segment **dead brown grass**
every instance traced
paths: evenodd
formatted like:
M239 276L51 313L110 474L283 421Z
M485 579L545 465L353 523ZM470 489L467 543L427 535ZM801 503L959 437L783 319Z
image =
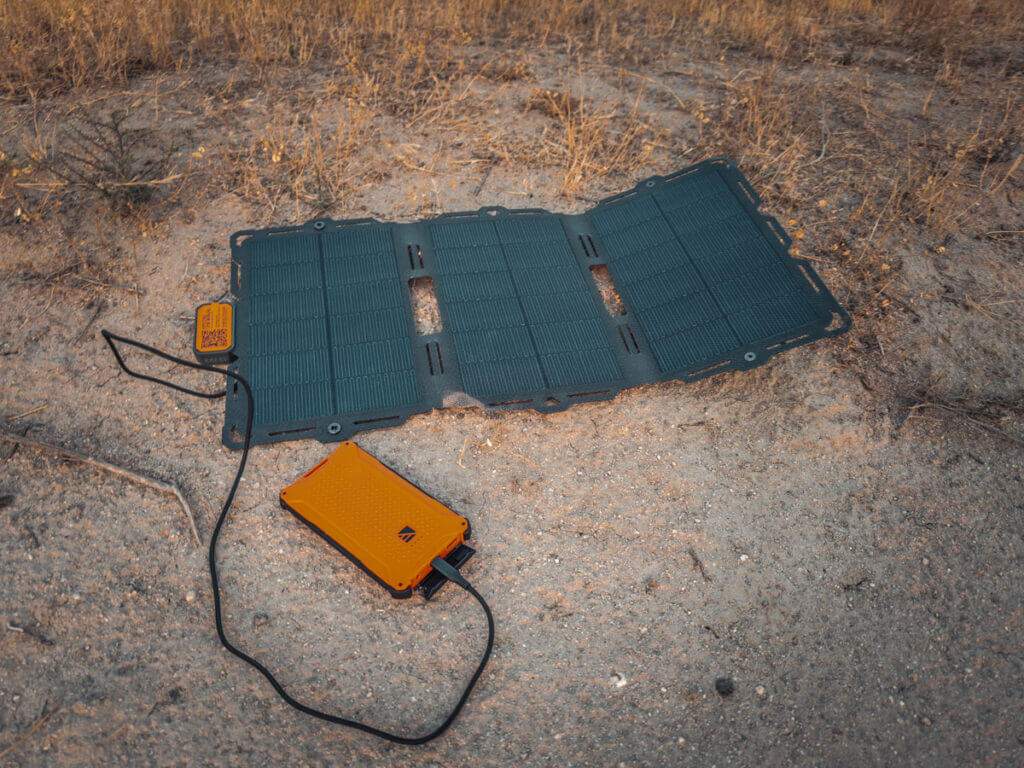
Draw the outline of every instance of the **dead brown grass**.
M967 57L1006 58L1007 66L1022 67L1018 55L995 41L1019 38L1024 24L1024 10L1017 0L823 0L717 0L555 0L525 4L494 0L171 0L0 0L0 90L16 98L98 82L124 82L132 75L157 69L185 70L209 58L231 58L263 69L281 64L306 66L319 59L344 68L364 68L375 59L380 72L404 70L408 59L431 54L438 45L504 41L511 43L569 44L591 53L601 51L630 60L642 60L663 44L692 44L699 38L777 59L844 58L857 46L899 45L956 62Z
M576 196L596 180L617 171L644 166L648 161L660 134L640 108L644 89L638 89L632 99L624 103L624 94L620 93L610 100L610 104L599 104L584 91L582 71L578 67L574 84L568 82L563 90L534 88L525 104L526 110L535 110L551 120L541 134L539 150L534 159L542 159L558 169L561 179L559 191L564 196Z
M220 155L227 161L225 167L234 171L232 186L244 196L264 204L274 211L285 200L303 208L307 214L318 215L341 204L379 173L378 169L360 149L365 145L381 141L373 121L374 111L350 101L344 108L314 109L300 115L286 106L273 111L263 131L249 138L247 144L234 151L228 150Z

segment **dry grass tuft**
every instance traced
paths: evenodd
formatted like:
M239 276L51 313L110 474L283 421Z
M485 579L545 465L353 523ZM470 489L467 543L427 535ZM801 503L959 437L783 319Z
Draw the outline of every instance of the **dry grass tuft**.
M565 116L579 111L581 107L579 100L568 93L544 88L534 88L525 104L525 110L530 111L535 111L549 118L560 120L564 120Z
M615 173L624 173L647 164L659 138L659 133L641 107L643 89L638 90L630 102L624 102L623 94L619 93L608 103L600 103L586 94L581 69L576 72L577 85L558 89L533 88L524 105L525 111L540 113L552 122L541 133L539 153L530 147L521 148L520 153L554 166L561 175L560 194L567 197L580 196L593 198L584 191L596 180Z
M1020 54L992 42L1019 38L1024 25L1024 10L1017 0L947 0L941 4L920 0L781 0L775 4L756 0L604 0L600 2L557 0L528 4L489 0L204 0L0 0L0 90L18 98L100 82L125 82L131 75L158 69L186 69L203 60L231 58L263 70L278 65L309 65L318 59L343 67L375 57L383 73L421 47L503 41L538 45L567 43L592 53L603 51L625 60L642 61L664 45L692 44L701 36L715 45L741 48L760 56L791 60L851 57L857 48L898 44L953 61L969 57L1007 58L1007 65L1021 68Z
M247 145L226 152L227 168L234 169L235 177L229 184L243 196L266 205L273 212L285 201L304 206L306 212L318 215L344 203L348 198L380 174L377 166L361 150L368 144L379 143L380 138L373 120L375 112L357 103L348 103L345 108L300 113L286 105L274 111L263 130L249 140Z
M44 154L36 154L33 158L38 166L67 184L97 192L122 214L127 214L151 200L158 187L176 178L169 175L172 158L178 148L172 143L161 144L153 129L132 126L132 110L115 109L106 114L76 109L57 140L47 147Z

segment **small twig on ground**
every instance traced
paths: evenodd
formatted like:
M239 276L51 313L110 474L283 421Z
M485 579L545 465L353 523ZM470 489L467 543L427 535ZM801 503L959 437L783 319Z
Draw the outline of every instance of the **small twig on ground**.
M81 259L78 261L70 264L54 271L42 277L41 282L48 284L61 277L69 274L77 270L84 263ZM28 277L36 277L36 275L32 275Z
M688 548L688 553L692 561L694 569L699 571L702 577L705 582L710 582L711 580L706 571L703 563L697 554L694 547Z
M74 344L79 343L89 331L105 307L106 303L105 300L100 299L97 303L95 311L89 320L73 341Z
M482 177L477 185L474 190L474 197L478 197L490 175L494 166L492 162L486 168Z
M974 417L965 409L936 402L924 401L909 406L908 410L915 411L927 408L936 408L956 415L975 426L995 434L1019 445L1024 445L1024 438L1006 431L999 427Z
M1018 150L1017 155L1003 179L990 190L988 194L992 195L996 193L1016 171L1024 158L1024 149Z
M105 743L109 743L121 735L128 726L128 722L124 722L117 728L108 736L104 740Z
M845 583L841 584L841 589L846 592L861 591L865 585L869 583L869 577L864 576L855 582Z
M44 726L48 720L62 708L62 701L58 701L56 705L47 712L44 704L44 712L28 729L28 730L0 752L0 759L2 759L15 750Z
M6 461L11 459L18 450L19 444L11 442L8 447L4 448L1 440L0 442L0 460ZM23 436L28 432L32 425L28 424L21 427L19 434Z
M30 415L32 415L41 411L48 407L48 404L44 404L29 410L8 418L7 421L15 421Z
M65 448L48 443L6 432L0 432L0 440L5 440L57 454L126 478L134 482L175 496L179 502L186 516L197 545L202 544L191 508L178 485L172 481L165 481L149 477L123 467Z
M822 161L825 157L830 135L827 125L825 103L822 101L821 116L822 142L821 150L818 156L807 165L812 165Z
M30 626L21 626L8 621L6 625L7 630L23 634L47 646L51 646L55 643L36 627Z
M116 289L128 293L137 295L143 292L136 286L113 282L107 282L99 281L85 276L73 275L69 277L71 280L97 287L108 289Z

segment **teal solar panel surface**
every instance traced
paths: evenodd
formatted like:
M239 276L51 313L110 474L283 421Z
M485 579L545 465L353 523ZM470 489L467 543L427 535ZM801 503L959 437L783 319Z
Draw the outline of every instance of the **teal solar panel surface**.
M725 370L758 366L776 352L848 329L849 319L807 262L788 256L789 238L776 220L759 212L759 199L732 163L717 158L665 177L651 178L577 216L490 208L405 224L390 224L367 219L348 221L316 220L299 227L240 232L232 237L232 289L235 299L236 370L249 380L255 396L254 444L312 436L325 441L346 439L359 430L399 424L410 415L451 404L477 404L490 409L529 408L554 412L579 401L610 398L624 388L665 379L691 380ZM435 333L418 335L411 306L411 282L427 278L433 282L442 328ZM227 406L223 441L237 448L246 406L233 391ZM605 306L593 271L607 268L623 309L614 315Z

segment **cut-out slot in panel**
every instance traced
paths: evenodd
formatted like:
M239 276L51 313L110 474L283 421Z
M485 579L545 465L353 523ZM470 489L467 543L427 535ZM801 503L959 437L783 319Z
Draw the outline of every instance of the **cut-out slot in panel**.
M429 372L431 376L444 374L444 362L439 343L437 342L431 342L425 345L427 354Z
M267 432L268 436L292 435L296 435L313 431L314 427L307 427Z
M687 374L688 377L693 377L708 373L712 371L717 370L729 365L730 361L726 360L721 362Z
M414 270L418 269L422 269L424 265L422 255L422 247L418 244L407 244L407 250L410 264L410 268Z
M797 265L802 275L811 286L815 293L820 293L820 288L816 281L811 276L807 268L804 264L798 263Z
M686 176L699 172L700 169L692 168L677 171L664 177L662 181L667 182L685 177Z
M609 394L611 390L602 390L598 391L582 392L576 393L572 393L567 396L570 398L579 398L605 395Z
M788 235L787 235L779 222L773 217L769 217L765 218L769 228L775 235L780 244L784 247L788 247L789 243Z
M598 259L599 257L597 249L592 237L588 234L586 235L580 235L579 240L588 259Z
M588 246L586 236L580 234L579 240L587 258L593 258L593 255Z
M826 326L824 330L829 333L836 331L845 326L846 320L837 312L833 311L831 314L831 320L828 326Z
M805 334L767 346L766 349L771 350L777 349L800 341L809 337L809 334Z
M752 205L756 207L758 206L759 202L751 188L747 185L743 183L740 183L739 188L745 195Z
M499 407L503 406L523 404L532 402L534 398L527 398L523 399L500 401L488 403L488 406L493 407Z
M392 421L399 419L401 417L394 415L388 416L354 421L353 424L357 425L370 424Z
M614 202L618 202L627 199L637 196L639 192L636 188L604 199L601 204L606 204Z
M441 331L443 327L438 303L432 278L428 277L420 277L409 280L412 308L416 331L418 335L430 335Z
M613 318L626 315L626 310L607 266L603 265L590 266L591 274L599 291L606 310Z
M626 350L630 354L640 354L640 348L632 329L629 323L618 327L619 336Z

